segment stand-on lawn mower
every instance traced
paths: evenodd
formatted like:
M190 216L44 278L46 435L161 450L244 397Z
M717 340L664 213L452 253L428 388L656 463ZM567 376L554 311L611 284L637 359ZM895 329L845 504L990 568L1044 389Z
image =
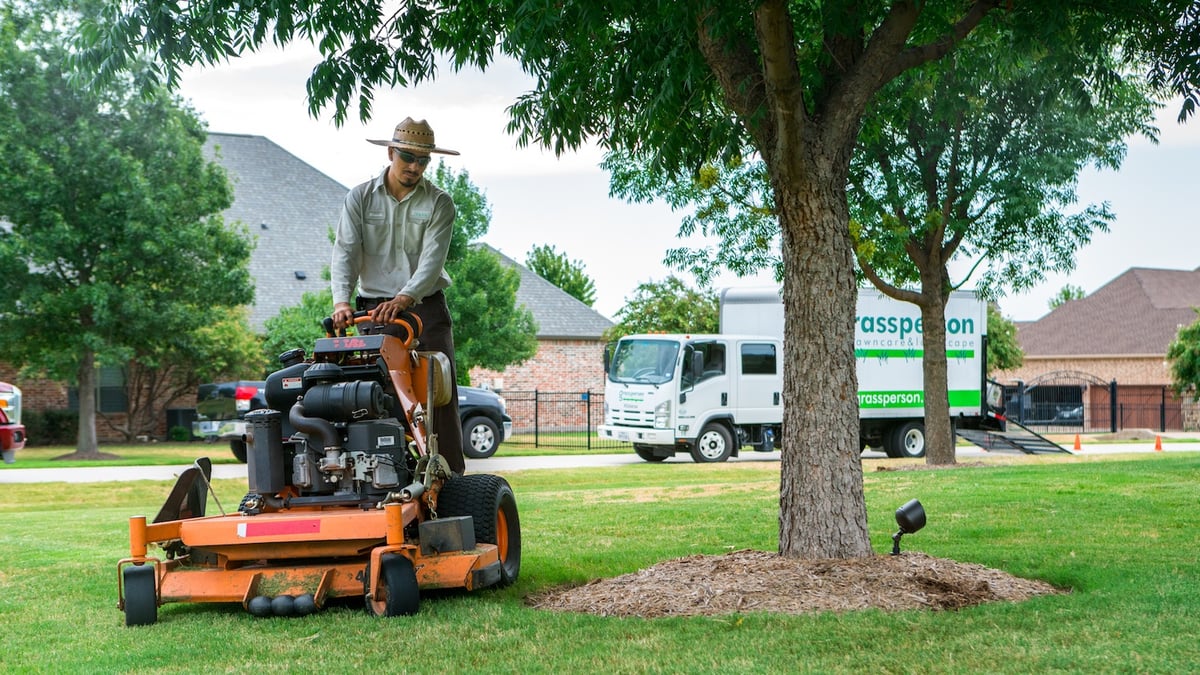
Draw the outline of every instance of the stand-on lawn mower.
M325 322L328 337L317 340L310 360L300 348L279 356L283 367L266 378L268 408L247 414L253 436L248 438L248 493L235 513L205 516L211 464L203 458L183 472L154 521L138 516L130 518L130 556L118 562L118 604L129 626L156 623L159 605L174 602L239 602L255 616L308 614L334 598L363 597L368 611L377 616L409 615L418 611L421 589L460 588L471 590L515 582L520 568L521 536L515 496L505 479L491 474L453 475L440 453L432 422L435 408L449 402L452 372L444 353L415 351L421 321L407 313L392 323L403 328L405 337L386 335L335 336L330 319ZM163 558L147 556L150 543L162 548ZM369 322L369 315L358 314L355 323Z

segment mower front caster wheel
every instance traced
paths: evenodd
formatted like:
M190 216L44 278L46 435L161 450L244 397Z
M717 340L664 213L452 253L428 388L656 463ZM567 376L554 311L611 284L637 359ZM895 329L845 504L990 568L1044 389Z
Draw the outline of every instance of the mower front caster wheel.
M384 554L381 560L380 581L382 585L379 599L371 598L369 585L370 573L364 583L365 604L367 611L374 616L381 617L406 616L416 614L419 609L420 600L418 583L412 562L403 555L393 554Z
M149 563L144 565L130 565L123 568L124 606L126 626L150 625L157 622L157 597L155 585L156 581L155 567Z

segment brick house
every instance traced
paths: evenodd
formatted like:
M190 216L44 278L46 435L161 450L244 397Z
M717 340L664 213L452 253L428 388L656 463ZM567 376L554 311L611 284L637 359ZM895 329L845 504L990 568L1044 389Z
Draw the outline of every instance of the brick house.
M585 426L583 419L590 412L594 415L603 414L595 404L601 402L604 388L603 356L606 343L601 335L614 324L611 320L505 255L493 249L503 265L517 269L521 276L516 303L530 309L538 326L536 354L526 362L508 367L502 373L477 367L471 371L471 384L495 389L506 397L517 432L533 427L534 403L538 404L537 423L541 428L564 429Z
M1083 427L1087 430L1141 428L1165 430L1198 428L1195 404L1182 401L1170 391L1171 375L1164 355L1180 329L1197 321L1200 298L1200 270L1174 270L1131 268L1088 296L1064 303L1037 321L1018 323L1017 339L1026 356L1021 368L996 374L996 380L1034 394L1019 402L1028 419L1050 419L1068 406L1081 406L1084 414Z
M234 189L234 204L223 214L227 223L241 222L256 242L248 267L255 284L255 298L249 314L251 329L262 332L266 321L284 307L299 303L303 294L328 288L323 272L329 264L332 251L331 233L348 189L263 136L210 133L204 150L226 169ZM516 267L522 272L518 300L531 309L540 327L538 354L527 363L500 373L481 374L484 385L507 390L578 391L603 390L601 334L612 322L508 258L501 255L504 264ZM74 392L65 383L18 378L16 366L0 362L0 379L22 387L24 411L71 410L75 405ZM121 367L100 368L98 399L99 411L117 423L124 423L124 378ZM157 435L165 438L169 424L190 425L190 417L179 415L194 406L194 400L172 402L173 409L161 422ZM98 419L97 429L100 441L119 441L120 435Z

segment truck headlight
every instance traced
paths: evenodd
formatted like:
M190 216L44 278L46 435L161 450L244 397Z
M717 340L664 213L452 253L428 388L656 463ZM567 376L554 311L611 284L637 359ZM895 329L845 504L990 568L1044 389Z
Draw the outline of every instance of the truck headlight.
M671 401L664 401L656 406L654 410L654 428L668 428L671 409Z

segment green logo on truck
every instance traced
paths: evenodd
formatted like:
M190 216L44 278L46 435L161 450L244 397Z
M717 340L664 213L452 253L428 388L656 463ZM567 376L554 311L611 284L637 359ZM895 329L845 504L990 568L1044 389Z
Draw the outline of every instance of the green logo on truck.
M859 401L859 407L865 409L889 409L920 408L924 406L923 390L914 391L863 391L858 393ZM979 390L949 390L948 395L950 407L979 407L981 403L981 395Z

